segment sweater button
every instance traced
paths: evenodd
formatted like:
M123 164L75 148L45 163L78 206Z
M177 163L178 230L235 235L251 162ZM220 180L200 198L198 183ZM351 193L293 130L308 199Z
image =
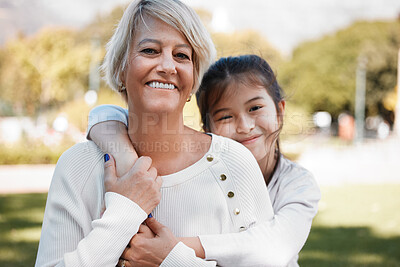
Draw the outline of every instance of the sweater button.
M230 192L229 191L227 195L229 198L233 198L234 197L234 193L231 191Z
M242 226L239 228L239 232L245 231L246 229L246 227Z
M223 181L225 181L227 177L226 176L225 174L221 174L220 176L220 180Z
M207 155L207 161L212 162L214 158L213 157L212 155Z
M235 216L236 215L240 214L240 212L239 208L235 208L234 211Z

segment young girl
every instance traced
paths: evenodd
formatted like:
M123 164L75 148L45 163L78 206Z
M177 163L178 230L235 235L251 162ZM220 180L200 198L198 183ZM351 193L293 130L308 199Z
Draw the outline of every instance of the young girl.
M204 131L231 138L248 148L255 157L264 176L275 214L274 219L268 222L259 222L254 226L240 233L198 236L206 259L217 261L219 265L252 265L254 258L262 259L263 265L297 266L298 254L307 239L320 197L320 191L310 172L281 155L279 147L279 135L282 128L285 105L282 91L271 68L265 60L255 55L246 55L242 56L222 58L212 65L204 76L199 90L196 95L201 115ZM127 111L117 106L106 105L97 107L90 112L88 137L101 147L104 152L112 154L117 160L117 173L122 174L129 169L136 157L125 127L120 127L120 122L127 126Z

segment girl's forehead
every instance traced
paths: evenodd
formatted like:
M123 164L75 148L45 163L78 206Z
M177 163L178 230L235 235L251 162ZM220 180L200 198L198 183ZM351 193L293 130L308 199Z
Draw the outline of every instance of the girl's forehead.
M224 106L229 106L236 107L247 104L248 101L254 99L254 98L267 100L271 99L272 100L268 93L267 89L263 85L249 84L244 83L238 82L240 83L230 83L225 89L219 100L215 104L213 109Z

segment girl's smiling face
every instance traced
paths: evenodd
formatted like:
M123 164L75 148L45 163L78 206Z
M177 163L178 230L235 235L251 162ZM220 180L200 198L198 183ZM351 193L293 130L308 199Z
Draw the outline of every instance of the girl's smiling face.
M248 148L259 162L264 159L267 159L268 153L276 139L284 111L285 101L283 100L279 102L277 107L265 88L260 85L256 86L237 82L230 82L225 92L221 98L216 104L211 111L211 116L212 120L210 132L230 138L239 142ZM277 108L280 111L278 116Z

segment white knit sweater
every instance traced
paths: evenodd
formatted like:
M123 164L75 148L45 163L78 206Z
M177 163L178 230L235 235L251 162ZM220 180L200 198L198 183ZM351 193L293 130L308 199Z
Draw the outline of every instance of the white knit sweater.
M270 197L275 215L272 221L265 221L246 231L236 234L204 235L199 236L206 254L206 260L216 260L220 266L297 266L298 254L308 237L312 222L317 212L319 201L321 197L320 190L311 173L302 167L282 156L268 187ZM127 125L128 110L112 105L102 105L91 110L89 117L88 131L97 123L109 120L119 121Z
M137 233L139 226L147 216L140 207L128 199L116 193L104 193L104 169L103 154L93 142L85 142L74 146L63 154L57 164L48 195L37 259L36 266L115 266L124 249L133 235ZM273 216L272 208L261 172L256 161L250 152L241 144L226 138L213 135L210 149L200 160L191 166L174 174L163 176L162 198L160 203L153 212L153 216L163 224L170 228L176 236L191 236L237 232L271 220ZM203 260L195 257L194 251L179 242L164 261L162 266L215 266L216 262ZM104 200L107 209L101 218L99 217ZM228 192L234 192L234 197L228 197ZM242 243L235 250L241 250ZM225 175L226 179L221 179L221 175Z

